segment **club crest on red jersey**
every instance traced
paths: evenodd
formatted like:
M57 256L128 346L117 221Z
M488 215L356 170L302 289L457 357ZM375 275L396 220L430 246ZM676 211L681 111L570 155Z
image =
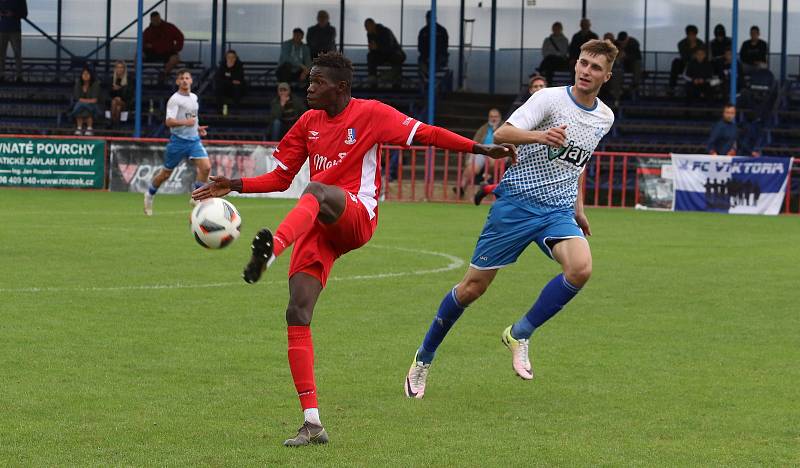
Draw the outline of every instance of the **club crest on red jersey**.
M346 132L346 138L343 142L348 145L352 145L356 143L356 132L355 128L348 128Z

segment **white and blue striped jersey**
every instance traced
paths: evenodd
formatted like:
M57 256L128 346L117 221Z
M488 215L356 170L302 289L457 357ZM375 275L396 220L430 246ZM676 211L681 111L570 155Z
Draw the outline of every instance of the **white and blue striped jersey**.
M191 93L188 95L184 95L179 92L175 92L168 101L166 112L166 118L182 120L190 118L196 118L195 126L176 126L170 128L171 134L184 139L195 140L200 138L198 129L199 125L198 113L199 107L197 94Z
M518 162L506 171L496 191L500 197L508 198L539 209L550 210L572 209L576 200L579 178L599 142L612 126L615 114L598 98L592 108L585 107L576 102L569 86L543 89L534 94L506 121L518 129L544 131L551 128L566 125L567 143L562 149L540 144L525 144L518 147Z

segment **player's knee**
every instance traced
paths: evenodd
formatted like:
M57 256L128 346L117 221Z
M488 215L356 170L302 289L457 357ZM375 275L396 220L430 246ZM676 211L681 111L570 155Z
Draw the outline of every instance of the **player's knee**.
M305 326L310 325L312 315L310 309L301 305L290 303L286 311L286 321L288 326Z
M591 276L592 272L592 267L591 262L582 262L582 263L571 265L565 268L564 273L565 277L569 283L580 288L587 283Z
M325 199L325 189L323 184L316 182L310 182L307 186L303 193L305 194L309 194L313 195L317 199L320 204L324 203Z

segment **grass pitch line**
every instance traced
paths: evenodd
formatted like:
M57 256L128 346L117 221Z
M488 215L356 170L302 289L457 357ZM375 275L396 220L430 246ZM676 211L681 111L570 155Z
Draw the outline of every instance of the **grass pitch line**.
M0 288L0 293L36 293L59 292L102 292L152 290L191 289L203 288L226 287L239 285L244 286L245 282L238 281L234 282L223 282L199 284L187 284L183 283L165 284L119 286L99 287L45 287L11 288ZM464 265L464 261L456 256L440 252L389 246L377 246L367 246L367 248L393 250L421 255L441 257L451 262L443 267L409 271L347 276L341 277L331 276L327 281L351 281L368 280L441 273L460 268ZM270 285L285 283L285 279L281 281L270 281L262 282Z

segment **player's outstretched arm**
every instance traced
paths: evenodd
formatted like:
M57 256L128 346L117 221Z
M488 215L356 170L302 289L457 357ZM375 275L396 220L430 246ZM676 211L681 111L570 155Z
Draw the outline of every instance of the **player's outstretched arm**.
M487 144L476 144L473 146L472 153L485 155L493 159L503 159L507 157L511 157L511 163L516 165L517 159L517 155L516 148L513 144L505 143L499 145L493 144L485 145Z
M525 130L514 126L507 122L494 132L494 138L495 142L502 143L508 143L516 145L529 144L542 144L557 147L562 147L566 141L566 125L551 128L545 131Z
M199 201L216 197L222 197L233 191L241 192L241 179L228 179L222 176L209 176L210 181L201 187L192 192L192 199Z

